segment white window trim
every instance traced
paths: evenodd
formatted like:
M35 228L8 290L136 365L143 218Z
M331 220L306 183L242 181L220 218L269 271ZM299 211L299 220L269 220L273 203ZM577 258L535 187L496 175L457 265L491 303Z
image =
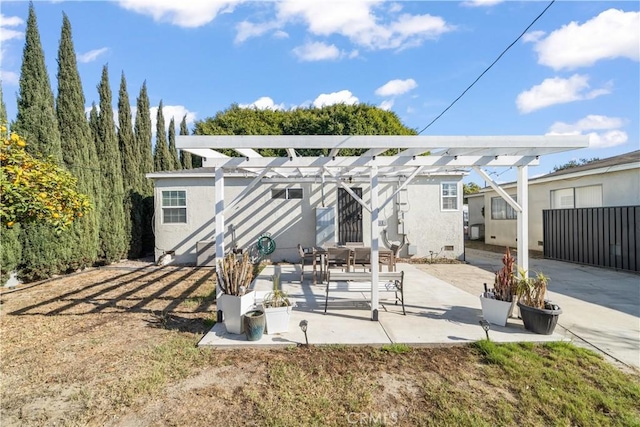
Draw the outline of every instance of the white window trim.
M181 225L185 225L189 224L188 205L188 190L185 188L173 188L171 189L160 189L160 193L159 198L160 206L161 224L170 226ZM185 206L163 206L163 192L170 192L172 191L183 191L185 194ZM165 222L164 217L165 219L164 210L166 208L185 208L185 222Z
M461 201L461 195L462 187L460 182L450 181L444 181L440 183L440 210L444 212L455 212L460 211ZM444 200L445 196L443 194L445 185L450 185L452 184L456 186L456 209L444 209ZM451 196L446 196L448 198L454 198Z

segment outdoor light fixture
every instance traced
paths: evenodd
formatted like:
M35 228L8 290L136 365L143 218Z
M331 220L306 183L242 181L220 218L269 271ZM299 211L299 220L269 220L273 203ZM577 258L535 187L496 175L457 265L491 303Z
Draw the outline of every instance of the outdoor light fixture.
M307 347L309 344L307 334L307 328L308 324L307 320L302 320L299 324L299 326L304 334L305 335L305 339L306 345Z
M494 158L494 160L498 160L498 156L497 154Z
M487 320L483 319L479 321L479 323L483 329L485 331L487 340L489 341L489 336L490 324Z
M454 156L454 160L458 161L456 160L458 160L458 156L456 155Z

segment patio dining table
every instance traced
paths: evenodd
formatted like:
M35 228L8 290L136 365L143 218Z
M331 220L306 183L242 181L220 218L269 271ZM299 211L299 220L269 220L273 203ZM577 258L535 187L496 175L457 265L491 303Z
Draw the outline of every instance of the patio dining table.
M314 255L315 253L320 266L320 273L321 283L324 283L327 276L329 247L317 246L313 248ZM389 272L395 271L396 258L392 250L384 248L378 249L379 271L382 271L382 267L386 265ZM346 271L349 272L352 268L355 272L356 252L363 253L371 253L371 247L359 247L336 245L331 248L348 249L350 254L350 260L347 264ZM370 261L366 263L370 265Z

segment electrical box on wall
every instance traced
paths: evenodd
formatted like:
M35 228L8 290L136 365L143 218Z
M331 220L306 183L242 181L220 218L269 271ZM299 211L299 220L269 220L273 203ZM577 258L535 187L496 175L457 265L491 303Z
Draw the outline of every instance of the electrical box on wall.
M408 254L409 256L413 256L416 255L417 251L417 246L418 245L410 244L408 246Z
M316 246L332 245L336 242L335 211L335 207L323 207L321 208L316 208Z

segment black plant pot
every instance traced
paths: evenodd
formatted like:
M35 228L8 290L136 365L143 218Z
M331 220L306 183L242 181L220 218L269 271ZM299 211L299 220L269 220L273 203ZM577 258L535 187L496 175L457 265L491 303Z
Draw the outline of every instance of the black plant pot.
M556 305L545 302L545 309L540 309L528 306L518 302L518 305L523 322L526 329L534 333L548 335L552 334L557 324L559 316L563 311Z
M266 321L264 312L260 310L253 310L246 313L243 317L244 325L244 329L246 336L247 340L252 341L257 341L261 339L263 335L265 328Z

